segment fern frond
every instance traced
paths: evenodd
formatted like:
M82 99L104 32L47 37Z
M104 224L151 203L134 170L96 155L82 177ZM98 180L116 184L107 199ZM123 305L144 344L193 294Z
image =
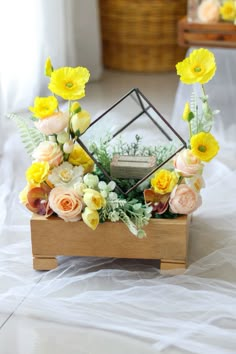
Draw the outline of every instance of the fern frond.
M9 114L8 113L7 118L13 121L16 125L19 130L22 142L28 154L31 155L33 151L39 144L41 142L46 140L45 136L41 133L35 128L34 127L30 127L29 125L23 117L15 114Z

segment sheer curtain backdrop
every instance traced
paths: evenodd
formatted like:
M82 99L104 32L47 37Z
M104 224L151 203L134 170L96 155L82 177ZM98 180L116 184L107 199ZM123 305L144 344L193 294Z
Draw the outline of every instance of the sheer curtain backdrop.
M0 41L1 45L0 70L0 137L6 134L7 124L3 116L9 112L25 110L32 104L35 96L48 94L47 87L48 80L43 75L45 59L50 56L55 67L64 66L87 66L91 73L91 80L99 79L102 70L101 59L98 7L97 0L27 0L0 1Z

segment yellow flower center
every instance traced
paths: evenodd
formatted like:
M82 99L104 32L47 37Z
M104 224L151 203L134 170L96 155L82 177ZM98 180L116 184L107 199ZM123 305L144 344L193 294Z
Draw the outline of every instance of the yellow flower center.
M196 66L194 69L194 72L198 73L202 71L202 70L200 66Z
M199 145L198 150L201 152L206 152L207 149L206 146L203 145Z
M64 85L68 88L72 88L74 84L72 83L74 82L69 81L71 82L68 82Z
M72 176L72 172L66 169L65 169L61 171L59 175L60 175L61 180L64 182L69 182L71 180Z

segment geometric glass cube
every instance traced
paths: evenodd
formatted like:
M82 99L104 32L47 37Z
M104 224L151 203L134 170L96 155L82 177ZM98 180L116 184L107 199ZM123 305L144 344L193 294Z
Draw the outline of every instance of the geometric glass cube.
M78 142L94 161L108 181L114 180L119 191L125 195L127 195L150 177L158 169L168 163L176 153L186 147L186 143L181 137L138 89L134 88L93 121L83 135L78 138ZM113 160L110 164L105 163L101 164L101 160L98 155L94 150L95 143L97 147L101 141L106 144L107 150ZM141 137L141 144L137 150L137 142Z

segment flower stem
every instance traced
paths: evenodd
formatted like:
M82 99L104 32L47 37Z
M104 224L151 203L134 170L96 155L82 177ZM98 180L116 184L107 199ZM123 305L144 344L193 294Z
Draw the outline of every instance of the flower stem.
M206 93L205 88L203 84L201 84L202 89L204 97L205 95L206 97Z

